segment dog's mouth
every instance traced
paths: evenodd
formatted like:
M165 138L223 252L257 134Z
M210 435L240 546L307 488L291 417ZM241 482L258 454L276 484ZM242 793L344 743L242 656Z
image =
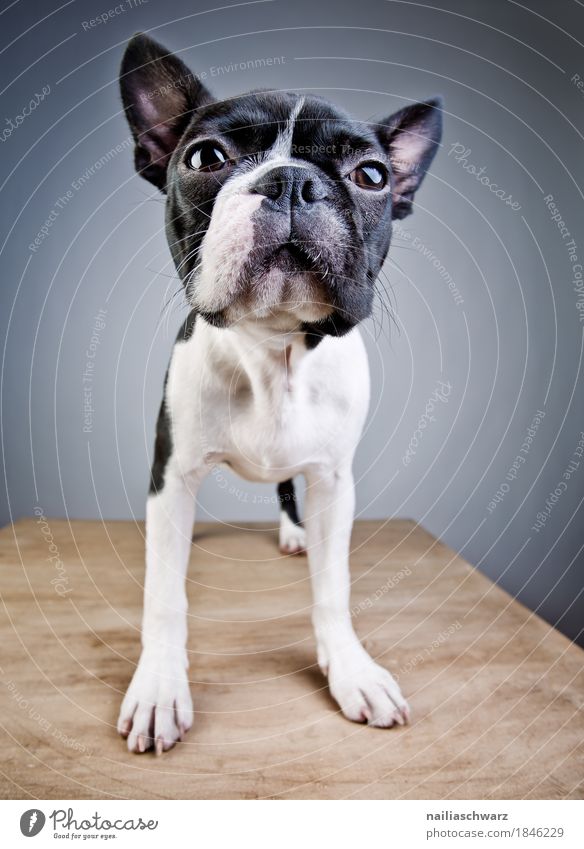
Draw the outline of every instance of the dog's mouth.
M276 249L273 256L274 265L284 271L288 271L291 273L306 273L319 274L320 270L317 265L314 257L305 245L293 240L290 240L285 242Z
M291 281L297 276L305 278L311 278L315 284L324 279L328 272L322 254L310 245L294 238L290 238L274 248L266 249L260 248L252 252L247 272L253 275L264 276L276 271Z
M329 297L323 282L327 274L323 259L311 245L290 237L279 245L264 252L262 249L250 257L250 262L244 273L247 278L242 287L242 298L247 307L260 315L264 307L271 313L277 309L300 314L306 321L309 315L313 321L327 314L330 310Z
M235 290L229 304L216 313L203 312L206 319L219 326L226 326L243 318L270 319L287 316L286 321L299 324L324 320L333 310L325 280L330 279L324 256L316 247L292 237L276 245L257 245L250 252L238 275Z
M344 281L352 281L357 247L350 251L345 247L348 240L345 227L331 213L304 220L302 216L266 215L262 207L250 210L251 200L237 196L239 205L231 204L229 220L226 213L221 217L223 207L219 207L204 239L200 259L187 294L191 302L202 314L218 316L224 327L246 318L272 321L274 316L284 316L291 325L295 322L298 326L323 321L343 305Z

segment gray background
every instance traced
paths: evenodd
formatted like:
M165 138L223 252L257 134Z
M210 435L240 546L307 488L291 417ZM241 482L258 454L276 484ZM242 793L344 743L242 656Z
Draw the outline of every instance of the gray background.
M582 506L584 463L574 471L539 533L532 527L574 455L584 424L581 370L583 326L567 248L542 199L551 192L583 258L582 145L584 94L572 77L584 74L584 8L577 2L382 2L259 2L221 7L181 0L128 3L108 21L89 28L82 24L111 8L101 1L35 4L20 0L2 13L2 120L15 118L35 93L50 85L50 94L2 143L2 271L0 319L2 334L2 524L41 508L47 516L142 518L154 424L170 347L184 311L177 290L162 230L163 207L151 187L133 174L130 149L114 154L77 189L74 181L128 137L118 98L116 75L125 40L136 30L145 30L179 53L221 98L256 86L308 90L330 97L361 119L381 119L411 100L440 92L446 97L444 145L384 269L396 321L392 327L378 303L376 318L364 327L372 365L373 401L366 433L356 459L358 511L361 518L412 516L571 637L578 638L583 622ZM257 486L217 475L205 482L199 515L224 520L273 519L277 514L272 488ZM401 460L439 379L452 385L447 403L440 403L407 468ZM488 512L538 410L546 412L523 464L497 507ZM471 151L466 158L521 205L515 212L459 164L450 151L457 142ZM83 382L96 313L105 309L90 385ZM28 248L54 209L52 226L36 253ZM84 432L84 388L90 387L92 410L91 432ZM251 65L244 70L212 71L241 61ZM453 300L445 273L461 293L462 303ZM284 57L277 66L265 66L267 57Z

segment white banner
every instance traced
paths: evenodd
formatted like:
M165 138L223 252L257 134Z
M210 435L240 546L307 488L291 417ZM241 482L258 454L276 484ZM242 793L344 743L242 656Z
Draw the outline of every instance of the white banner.
M0 801L3 846L27 845L32 846L71 844L102 846L105 842L118 847L182 847L274 849L313 849L320 846L347 849L372 845L381 849L429 847L545 847L549 849L578 849L584 846L583 801L273 801L14 801Z

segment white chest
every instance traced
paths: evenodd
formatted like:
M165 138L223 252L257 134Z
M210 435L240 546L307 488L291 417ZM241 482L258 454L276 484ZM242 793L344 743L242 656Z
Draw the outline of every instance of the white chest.
M360 434L368 403L368 380L366 356L360 339L325 340L322 351L307 352L303 342L279 347L238 347L230 336L213 336L213 347L202 333L197 346L186 344L175 354L170 376L168 396L172 407L176 445L186 466L203 462L208 465L225 463L244 479L269 482L285 480L316 464L334 465L336 459L354 450ZM216 348L225 339L232 347Z

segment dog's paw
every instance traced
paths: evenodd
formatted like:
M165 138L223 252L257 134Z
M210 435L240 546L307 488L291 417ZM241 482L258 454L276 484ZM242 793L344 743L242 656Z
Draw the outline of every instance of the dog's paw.
M329 685L332 696L339 705L344 716L353 721L367 724L374 727L387 728L397 725L405 725L410 719L409 707L401 692L397 683L390 673L367 656L366 660L360 659L355 662L344 660L333 661L328 668Z
M192 726L193 710L186 669L180 656L153 654L144 651L142 655L122 704L117 724L118 732L126 738L129 751L142 753L154 748L158 756L174 746Z
M296 524L290 519L286 513L282 511L280 520L279 541L279 548L281 553L286 554L300 554L305 552L306 548L306 536L305 529L300 525Z

